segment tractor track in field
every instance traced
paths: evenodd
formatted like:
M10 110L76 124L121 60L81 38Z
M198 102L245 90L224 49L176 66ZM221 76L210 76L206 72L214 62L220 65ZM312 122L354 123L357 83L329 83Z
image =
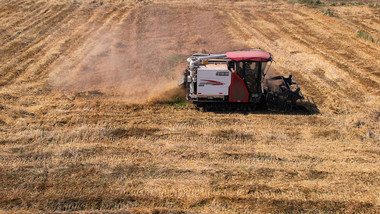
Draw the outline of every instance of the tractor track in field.
M23 73L27 68L30 64L34 62L40 53L44 48L50 44L41 41L46 40L48 34L53 34L59 29L51 30L50 28L54 27L54 23L64 23L64 19L68 16L68 13L72 12L74 8L70 7L62 11L55 15L44 17L33 23L27 28L22 30L21 34L29 34L36 35L36 39L30 39L34 42L30 45L29 41L24 43L19 44L18 46L13 43L7 42L11 45L3 45L7 52L12 52L16 55L19 55L19 57L13 59L9 59L5 58L11 65L6 68L7 72L5 74L2 78L0 85L3 85L11 83L11 80L15 79ZM16 40L17 36L13 38L10 38L10 41ZM14 65L19 65L15 68ZM40 21L45 19L47 21ZM34 33L33 30L37 30ZM30 30L33 32L28 32Z
M67 6L63 5L51 6L47 6L30 11L33 15L35 10L44 11L43 13L32 16L28 16L25 20L29 21L29 24L21 22L16 25L25 26L12 35L8 37L2 45L4 56L2 59L3 72L1 73L2 79L0 85L9 85L18 79L22 79L23 74L27 68L41 58L39 62L46 69L46 65L50 64L63 54L67 48L76 48L75 43L80 44L91 38L92 34L96 34L101 28L92 28L87 26L96 26L105 21L105 26L110 25L106 20L110 20L111 23L116 22L126 11L128 7L121 7L115 12L113 8L106 12L100 17L89 14L85 14L90 11L82 11L77 4L72 4ZM37 68L30 68L38 75L31 75L27 73L23 76L37 76L42 73L47 73L41 71L41 67ZM86 16L82 20L76 23L70 16L80 16L81 14ZM62 32L71 32L68 36L62 36ZM50 44L62 44L59 48ZM17 26L10 26L10 28L17 28ZM57 51L52 53L51 50ZM7 54L12 52L12 55Z
M357 58L353 52L349 53L345 52L343 56L339 54L339 47L342 47L342 44L339 44L340 39L335 39L339 42L332 42L327 38L320 38L312 35L316 35L316 33L310 31L302 27L305 25L299 24L300 25L290 30L286 30L289 35L295 40L307 47L312 51L318 54L323 57L322 59L332 63L343 71L347 72L349 74L344 75L344 72L339 72L339 76L344 79L349 78L357 83L353 83L356 85L358 83L362 85L364 87L376 88L377 83L376 78L373 80L369 77L364 77L365 74L361 74L363 72L355 71L351 62L349 64L350 58ZM355 88L351 88L351 87L345 90L350 93L354 90L358 90ZM299 23L299 21L295 21L294 19L289 22L293 24ZM356 91L355 94L364 93L361 91ZM299 35L308 35L307 39L303 36L297 36ZM336 36L331 36L331 38L336 37L340 34L338 32ZM351 79L356 76L360 78ZM321 81L318 85L324 84ZM327 85L328 88L331 85ZM329 29L329 31L333 29Z

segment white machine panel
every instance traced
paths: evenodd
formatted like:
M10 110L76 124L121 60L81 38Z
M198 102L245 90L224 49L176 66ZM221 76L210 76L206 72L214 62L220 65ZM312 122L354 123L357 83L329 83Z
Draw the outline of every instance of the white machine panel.
M198 68L197 73L197 95L200 96L206 96L204 95L213 96L219 96L228 95L229 89L229 87L231 83L231 71L228 70L223 68L214 66L209 66L205 67Z

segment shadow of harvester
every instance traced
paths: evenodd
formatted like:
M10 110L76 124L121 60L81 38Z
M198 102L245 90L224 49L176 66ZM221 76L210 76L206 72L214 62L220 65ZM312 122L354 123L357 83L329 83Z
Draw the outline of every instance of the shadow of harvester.
M239 106L237 105L233 108L223 108L218 107L216 108L208 106L197 106L198 109L203 111L204 112L211 112L219 114L237 113L244 114L274 114L297 115L311 115L320 114L320 112L313 98L308 96L304 96L304 99L302 100L297 101L296 105L290 110L284 111L279 111L269 110L266 104L262 103L258 105L253 108L251 107Z

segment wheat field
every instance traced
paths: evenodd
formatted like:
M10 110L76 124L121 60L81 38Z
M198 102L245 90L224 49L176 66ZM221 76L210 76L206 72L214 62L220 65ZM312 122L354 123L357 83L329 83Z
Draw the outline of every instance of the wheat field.
M108 0L0 0L0 213L279 213L380 213L380 207L380 24L380 5L377 1L247 0L182 1L154 0L148 1ZM283 113L276 113L260 109L254 112L203 112L190 103L177 100L185 95L176 85L176 81L186 67L186 58L195 52L214 53L246 48L260 48L271 53L275 60L271 68L273 73L284 75L293 74L307 100L302 104L306 110Z

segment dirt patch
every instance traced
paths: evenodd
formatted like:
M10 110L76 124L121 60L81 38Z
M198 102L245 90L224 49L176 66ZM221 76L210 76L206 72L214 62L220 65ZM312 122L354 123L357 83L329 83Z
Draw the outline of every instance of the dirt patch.
M120 128L112 130L109 133L110 136L117 138L122 138L134 136L143 136L152 135L156 132L160 130L159 129L153 128L145 128L131 127L133 128L126 129L122 129Z

